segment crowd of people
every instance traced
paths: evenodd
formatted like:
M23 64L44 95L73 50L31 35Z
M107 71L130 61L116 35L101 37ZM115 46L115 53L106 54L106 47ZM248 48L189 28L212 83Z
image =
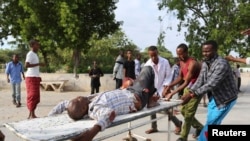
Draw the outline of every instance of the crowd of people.
M88 98L80 96L70 100L63 101L53 108L49 114L51 116L67 111L68 114L72 119L77 120L84 118L86 115L91 118L97 120L97 123L88 131L73 139L76 141L90 141L101 131L102 131L110 125L117 115L125 114L138 111L146 107L152 107L158 105L157 99L161 98L168 101L174 97L182 100L182 104L180 112L184 118L184 121L179 120L173 112L169 110L165 111L169 116L175 127L174 133L181 136L176 141L187 141L191 127L197 129L192 138L198 138L199 141L207 141L208 125L215 124L219 125L235 104L237 100L237 95L240 90L240 78L239 65L237 65L237 71L233 71L228 61L250 64L250 58L235 58L231 55L224 58L218 55L218 43L212 39L203 43L201 47L203 59L202 62L189 55L187 45L182 43L176 47L176 54L175 63L171 66L169 60L160 56L156 46L150 46L148 49L148 58L141 60L141 54L135 54L135 58L132 50L120 51L115 61L113 69L113 79L116 84L114 90L106 92L99 92L100 83L100 79L103 75L101 68L99 68L96 61L93 62L93 66L88 73L91 78L91 94ZM39 85L41 78L39 75L39 67L45 64L40 63L37 53L40 46L38 40L30 40L30 51L26 54L25 66L28 70L24 75L24 69L22 63L18 61L18 55L13 55L13 61L9 62L6 71L7 77L7 81L11 83L13 92L13 103L17 107L21 107L20 90L20 83L22 79L26 81L27 95L27 107L29 111L28 119L36 118L35 110L40 100L40 92ZM195 116L198 106L204 96L208 98L207 113L207 119L206 123L201 123ZM157 127L157 121L151 123L151 129L144 131L149 134L159 131ZM151 114L151 119L156 119L156 114ZM235 83L235 77L237 77L237 83Z

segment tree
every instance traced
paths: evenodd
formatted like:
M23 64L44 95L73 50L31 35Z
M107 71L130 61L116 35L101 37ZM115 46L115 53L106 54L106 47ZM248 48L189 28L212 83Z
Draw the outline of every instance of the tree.
M160 10L167 9L167 12L176 15L177 19L180 21L178 25L178 31L181 31L183 27L188 29L185 33L185 38L191 48L190 49L191 54L197 58L201 58L201 43L207 40L212 39L216 40L219 45L219 53L222 55L228 55L232 51L239 52L240 56L244 56L246 51L250 48L245 46L246 41L239 31L246 29L249 25L250 18L249 17L250 12L249 7L249 1L245 0L223 0L219 1L215 0L203 0L199 1L195 0L194 1L180 0L161 0L158 4Z
M33 1L27 0L3 0L1 2L0 17L5 17L1 26L1 39L6 37L9 35L13 35L15 39L19 39L23 42L26 42L32 38L35 38L39 40L41 44L41 52L47 65L49 64L49 55L57 54L55 48L70 48L72 51L72 58L74 61L74 71L76 75L78 66L80 62L80 56L82 52L86 53L90 47L87 43L94 33L97 33L99 38L109 35L117 30L119 26L119 22L115 21L114 9L116 9L115 2L111 0L100 1L96 0L79 0L75 1L61 0L62 1L40 0ZM12 29L5 33L3 29ZM12 14L12 9L17 12Z
M86 60L85 62L85 66L87 66L93 62L94 60L98 62L98 64L102 67L102 71L111 73L112 72L114 63L116 58L119 53L119 50L123 49L124 50L131 49L134 55L139 52L139 50L137 46L130 40L128 38L125 34L120 28L119 30L118 30L114 33L108 36L101 39L99 39L97 34L93 34L93 36L89 41L89 43L88 43L91 47L87 53L86 54L84 59ZM86 64L87 61L88 64Z

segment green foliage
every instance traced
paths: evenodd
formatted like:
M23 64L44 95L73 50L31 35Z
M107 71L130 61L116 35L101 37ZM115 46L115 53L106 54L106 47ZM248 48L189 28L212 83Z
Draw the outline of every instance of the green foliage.
M58 56L56 51L58 47L63 50L68 48L72 51L71 58L73 61L75 74L80 61L81 55L87 53L91 46L87 43L95 32L99 36L97 37L101 38L109 35L117 30L120 24L115 19L114 10L116 9L115 2L111 0L100 1L96 0L80 0L76 1L60 0L62 1L40 0L33 1L27 0L2 0L0 10L0 39L7 38L10 34L18 41L27 43L30 39L35 38L39 40L41 45L41 54L45 63L47 64L47 71L51 71L50 64L50 56L53 55Z
M219 45L219 51L221 55L228 55L231 51L235 51L239 53L243 57L249 49L249 40L244 38L244 36L239 32L249 27L250 17L249 19L250 10L250 6L249 1L243 0L220 0L222 1L214 0L203 0L199 1L195 0L190 1L184 0L162 0L158 5L160 10L167 9L167 12L175 15L179 19L178 30L179 32L183 27L187 28L187 32L185 32L185 40L189 43L191 55L201 59L201 43L207 40L212 39L217 41Z

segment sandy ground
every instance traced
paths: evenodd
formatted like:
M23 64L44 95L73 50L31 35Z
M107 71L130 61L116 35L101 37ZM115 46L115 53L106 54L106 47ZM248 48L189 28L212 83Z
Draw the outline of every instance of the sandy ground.
M17 136L7 129L2 125L4 123L23 120L28 117L28 111L26 105L26 91L22 89L22 106L19 108L17 108L12 104L11 91L10 89L0 89L0 130L4 133L6 137L5 141L22 141L22 139ZM223 122L225 124L250 124L250 107L249 109L250 103L250 74L243 74L242 79L242 91L239 95L238 102ZM48 112L59 102L66 99L71 99L77 96L82 95L80 96L88 95L88 92L61 92L45 91L41 90L41 101L38 106L36 113L38 117L42 117L47 116ZM142 136L152 139L152 141L167 141L167 126L168 122L166 118L158 121L158 124L160 132L154 134L148 135L143 132L147 129L150 128L150 124L148 124L133 130L133 133L139 134ZM204 124L206 120L206 109L200 103L196 116ZM122 127L127 127L127 123L113 128L107 129L103 132L99 133L98 136L101 136L111 132L112 131L120 129ZM127 137L127 132L118 135L105 140L106 141L115 141L122 140L126 135ZM178 137L177 135L171 134L171 141L175 141ZM134 122L141 122L150 117L146 117L139 120L133 121L132 126ZM194 141L191 136L194 131L193 128L190 133L189 141ZM176 116L181 120L183 120L183 118L180 114ZM171 132L173 132L174 127L172 123L171 128ZM143 139L138 138L138 141L143 140Z

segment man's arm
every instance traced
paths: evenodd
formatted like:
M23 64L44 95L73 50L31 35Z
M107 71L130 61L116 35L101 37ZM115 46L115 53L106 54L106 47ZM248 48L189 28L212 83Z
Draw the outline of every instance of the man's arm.
M91 129L84 132L78 136L74 138L70 139L73 141L92 141L95 136L101 131L101 127L98 125L94 125Z
M55 106L49 113L48 116L52 116L63 113L65 110L66 112L69 102L68 100L63 100L65 101L62 101Z
M25 67L27 68L39 66L44 66L44 64L42 63L30 64L29 62L25 62Z
M113 70L113 79L115 79L117 73L120 66L121 65L117 62L116 62L114 67Z
M21 65L21 71L24 81L25 79L24 69L22 64L22 62Z
M104 75L100 67L99 70L100 76L98 77L102 77Z
M229 71L231 71L231 67L229 65L225 60L224 62L220 62L220 64L214 67L213 72L207 79L206 83L200 83L203 81L201 80L205 72L202 71L206 71L202 69L201 74L202 72L202 76L200 75L197 80L195 84L191 87L190 91L194 94L197 95L201 95L205 94L210 91L211 91L217 87L221 85L220 84L228 75Z
M200 69L200 67L198 63L198 62L193 60L192 63L191 61L188 67L188 71L186 77L184 77L184 82L178 87L169 94L167 95L169 95L168 98L170 98L175 94L179 92L189 85L194 75L196 75L195 73L199 72L200 71L196 71Z
M168 60L164 61L164 64L161 65L165 65L165 77L163 83L164 86L168 86L171 82L172 79L171 75L172 77L171 72L172 69L171 68Z
M25 79L25 75L23 71L22 74L24 81Z
M247 64L247 58L236 58L231 55L227 56L224 58L229 61L242 63Z
M176 85L179 84L180 84L180 83L183 79L182 73L180 68L179 70L178 76L174 81L173 79L173 83L172 81L168 86L164 87L163 95L162 96L164 97L169 93L171 88Z

